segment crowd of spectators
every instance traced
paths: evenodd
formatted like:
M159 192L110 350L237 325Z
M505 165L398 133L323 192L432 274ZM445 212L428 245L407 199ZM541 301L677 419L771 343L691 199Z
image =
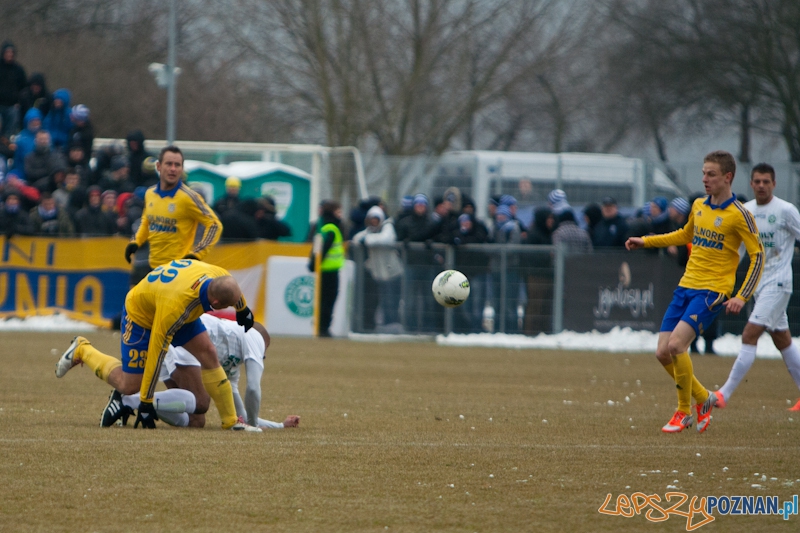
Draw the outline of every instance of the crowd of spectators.
M145 190L158 182L154 156L145 149L145 135L137 129L127 134L125 146L114 144L103 146L93 153L94 133L89 106L73 103L71 91L65 87L49 92L45 74L37 72L28 77L23 66L17 63L14 44L7 40L0 47L0 235L38 235L54 237L132 235L141 216ZM224 227L223 240L274 239L291 235L291 229L276 217L275 201L271 198L241 199L237 196L242 183L233 176L226 187L226 196L214 205Z

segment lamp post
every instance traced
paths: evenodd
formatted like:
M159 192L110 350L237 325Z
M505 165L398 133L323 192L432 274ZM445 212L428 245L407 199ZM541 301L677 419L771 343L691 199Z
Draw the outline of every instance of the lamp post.
M159 63L151 63L148 67L149 72L153 75L158 86L167 89L167 139L169 145L173 144L175 140L176 108L176 87L177 77L180 73L182 69L175 67L176 57L176 7L175 0L170 0L168 40L168 64L166 65Z

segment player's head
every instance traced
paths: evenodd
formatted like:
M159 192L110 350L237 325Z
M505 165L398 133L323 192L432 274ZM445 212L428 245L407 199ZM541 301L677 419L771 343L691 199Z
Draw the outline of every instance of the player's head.
M162 189L170 190L179 184L183 176L183 163L184 159L181 151L177 146L170 145L162 149L159 155L159 158L156 164L156 169L159 173L160 177L160 185Z
M754 193L757 204L762 205L768 203L772 200L774 190L776 182L775 177L775 171L773 167L766 163L760 163L753 167L751 174L750 185Z
M241 290L236 281L232 276L222 276L211 280L209 285L207 295L212 308L217 309L223 309L235 305L241 297Z
M736 171L736 164L734 156L727 151L717 150L706 155L704 159L704 163L710 163L719 165L719 169L724 176L730 175L730 182L732 182Z

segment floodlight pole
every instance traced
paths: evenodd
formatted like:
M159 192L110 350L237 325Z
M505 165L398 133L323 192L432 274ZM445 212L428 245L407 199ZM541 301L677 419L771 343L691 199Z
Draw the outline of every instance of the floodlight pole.
M169 9L169 21L168 54L167 77L168 84L167 89L167 138L168 144L172 145L175 141L176 103L176 92L175 88L176 82L175 70L176 54L175 48L176 44L176 4L175 0L170 0Z

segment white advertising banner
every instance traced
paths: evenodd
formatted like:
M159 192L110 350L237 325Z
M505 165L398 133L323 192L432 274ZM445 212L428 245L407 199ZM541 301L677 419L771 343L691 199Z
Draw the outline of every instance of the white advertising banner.
M313 336L314 304L314 274L308 270L308 257L271 256L267 263L266 305L267 313L266 326L271 335ZM333 318L330 331L334 337L346 337L350 331L351 287L355 269L353 261L347 261L344 268L339 273L339 290L333 313Z

